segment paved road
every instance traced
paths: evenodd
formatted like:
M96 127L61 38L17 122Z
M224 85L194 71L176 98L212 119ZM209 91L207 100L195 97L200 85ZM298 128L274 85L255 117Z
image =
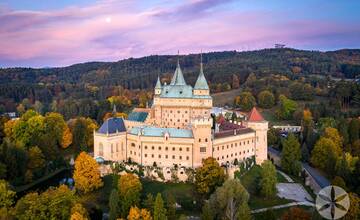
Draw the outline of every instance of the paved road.
M274 206L272 207L264 208L253 210L252 209L251 213L257 213L264 212L270 209L279 209L288 207L297 206L310 206L315 207L314 203L309 202L305 201L303 202L292 202L287 204Z

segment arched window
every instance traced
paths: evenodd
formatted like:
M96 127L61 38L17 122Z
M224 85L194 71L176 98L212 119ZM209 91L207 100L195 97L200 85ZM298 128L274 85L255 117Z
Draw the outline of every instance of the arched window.
M103 144L101 143L99 143L99 156L103 156Z
M113 153L113 144L111 142L111 153Z

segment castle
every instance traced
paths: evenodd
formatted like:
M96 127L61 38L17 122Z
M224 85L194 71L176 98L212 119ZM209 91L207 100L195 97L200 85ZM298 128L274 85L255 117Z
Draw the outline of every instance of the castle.
M108 118L98 130L94 132L94 157L109 161L126 161L130 160L144 166L151 166L170 167L175 165L194 168L201 166L202 160L209 157L213 157L222 165L230 164L236 161L241 161L254 156L257 164L267 159L267 136L268 124L254 107L249 114L247 120L241 123L232 123L223 119L214 124L211 115L213 103L209 88L203 72L203 66L201 61L200 72L194 87L186 83L178 61L176 69L170 83L162 85L158 76L154 92L153 103L151 107L142 109L135 109L129 115L128 119L118 118Z

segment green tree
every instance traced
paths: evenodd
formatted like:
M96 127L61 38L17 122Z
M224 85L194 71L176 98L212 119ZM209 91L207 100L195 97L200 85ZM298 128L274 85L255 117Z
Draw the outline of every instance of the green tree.
M270 128L267 133L267 137L268 143L270 146L278 146L279 142L280 138L279 140L280 133L279 130L274 128Z
M119 195L121 202L121 214L122 218L127 216L131 206L139 206L141 190L142 190L142 186L140 181L138 177L133 174L129 173L122 175L119 180L119 185L118 187Z
M321 137L316 143L314 148L311 153L311 158L310 160L313 165L321 169L329 171L331 164L335 165L338 157L339 157L341 153L341 149L329 138Z
M297 104L296 102L292 100L287 98L286 96L282 95L280 95L279 98L279 106L276 112L277 115L279 119L291 119L293 114L297 108Z
M301 160L301 153L300 144L297 139L293 134L291 134L283 141L282 146L283 146L281 154L281 166L284 170L286 172L293 175L298 175L301 169L300 158Z
M145 200L144 199L143 204L144 208L145 208L150 211L151 211L152 214L154 207L154 198L152 194L150 193L148 193Z
M176 201L173 195L169 193L167 193L166 201L167 217L169 219L176 219Z
M202 208L201 219L202 220L213 220L214 218L212 210L210 205L209 202L205 201L205 202Z
M215 192L211 195L210 200L210 205L213 211L216 212L216 215L218 218L230 220L241 219L250 219L250 211L247 204L249 197L249 195L245 188L243 187L238 179L230 179L226 180L222 186L217 188Z
M114 220L118 218L120 213L120 208L119 203L120 203L118 191L115 189L114 188L111 192L109 199L109 220Z
M158 193L155 200L154 207L153 216L155 217L152 219L157 220L167 220L166 214L167 210L165 209L163 200L160 193Z
M360 133L359 135L360 128L360 124L359 119L352 119L349 124L349 138L351 143L353 143L359 139Z
M249 111L255 106L256 102L256 100L254 96L249 92L241 92L240 95L235 98L235 105L245 111Z
M202 166L198 168L197 167L195 178L195 185L197 192L198 192L203 195L208 195L214 192L215 188L222 185L225 179L225 174L223 169L214 158L210 157L204 160L203 159Z
M276 195L276 188L277 178L275 166L269 160L265 160L261 165L260 180L260 191L262 195L268 198L273 197Z
M258 103L260 107L268 109L269 108L273 107L275 103L275 98L273 94L269 91L268 90L264 90L258 94Z
M0 180L0 209L5 208L7 209L13 205L16 193L10 189L10 185L4 180Z

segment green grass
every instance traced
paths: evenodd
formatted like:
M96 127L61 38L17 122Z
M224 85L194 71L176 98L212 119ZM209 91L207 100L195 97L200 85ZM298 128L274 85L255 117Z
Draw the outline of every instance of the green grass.
M195 192L193 184L185 183L165 183L154 181L146 180L142 180L143 189L142 193L144 198L149 193L153 194L156 198L157 193L161 193L164 200L169 193L175 197L176 202L182 206L182 210L179 211L178 214L184 214L199 215L201 209L197 205L192 202L195 201Z
M261 167L257 165L255 165L245 174L240 178L241 182L245 188L246 188L250 195L249 204L250 209L256 209L274 206L277 205L286 204L292 202L289 200L277 197L271 198L263 198L265 197L259 195L258 192L258 188L257 183L260 176ZM279 182L279 175L277 175Z
M277 173L277 179L279 183L288 183L287 179L282 175L278 172Z

